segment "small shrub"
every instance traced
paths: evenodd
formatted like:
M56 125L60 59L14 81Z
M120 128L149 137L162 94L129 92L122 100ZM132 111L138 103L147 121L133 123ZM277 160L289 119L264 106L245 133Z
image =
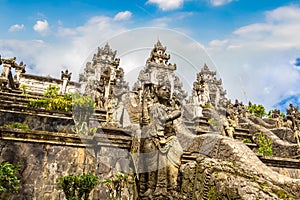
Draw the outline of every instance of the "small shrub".
M4 162L0 163L0 193L4 193L17 192L19 187L18 186L18 185L20 181L17 176L18 171L20 168L20 166L18 165L14 165L7 162Z
M254 114L256 116L261 118L265 116L267 116L267 114L263 105L259 104L261 105L254 104L252 105L247 107L250 113Z
M58 178L57 183L59 187L59 188L63 190L67 200L88 200L90 192L99 184L99 180L98 177L90 173L86 174L85 173L81 175L72 175L62 176Z
M270 139L265 136L266 135L261 132L259 134L259 144L258 153L260 153L264 155L265 156L273 156L273 154L272 143Z
M122 192L126 187L127 189L129 188L129 184L134 184L134 182L130 181L129 180L129 176L128 174L118 173L109 178L102 181L102 184L107 187L107 190L109 194L109 198L113 200L118 199L122 199Z
M205 108L211 109L212 107L213 106L209 103L207 103L204 105L204 109Z
M241 141L244 143L252 143L252 140L248 138L245 138Z
M4 125L4 128L14 128L24 130L30 130L29 126L27 124L23 124L18 122L14 122L16 123L8 124Z

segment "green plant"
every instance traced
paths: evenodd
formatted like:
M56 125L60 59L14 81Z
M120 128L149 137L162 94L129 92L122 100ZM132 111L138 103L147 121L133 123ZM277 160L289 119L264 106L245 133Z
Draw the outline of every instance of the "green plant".
M21 84L19 87L19 89L23 90L22 91L23 96L24 95L28 93L27 92L26 90L31 87L29 87L29 86L25 84Z
M34 108L44 108L47 110L52 110L67 111L65 112L71 111L72 107L72 95L68 94L62 95L58 95L59 87L49 85L43 95L44 95L45 99L29 99L28 106Z
M212 105L210 103L206 103L204 106L204 108L208 108L208 109L212 108Z
M247 107L250 113L254 114L256 116L261 118L265 116L267 116L267 114L263 105L259 104L260 105L255 104L251 104L253 105Z
M13 122L15 123L9 124L4 125L4 128L13 128L25 130L30 130L29 126L27 124L23 124L18 122Z
M89 119L93 113L94 107L94 102L91 98L87 96L83 96L79 94L74 94L72 99L73 119L75 123L75 132L79 134L89 134Z
M121 199L122 197L122 192L124 189L129 187L129 184L133 184L133 182L129 181L129 176L128 174L118 173L116 174L115 174L111 177L102 181L102 184L106 186L109 194L109 198L112 200Z
M92 128L90 128L89 131L90 135L95 135L97 132L98 128L96 127Z
M245 138L241 141L244 143L252 143L252 140L248 138Z
M13 192L17 192L19 187L18 186L18 185L20 181L17 176L17 174L20 168L20 166L18 165L11 164L7 162L3 162L1 163L0 164L0 193L6 193Z
M46 97L51 98L55 98L59 95L58 94L60 88L50 84L46 89L46 90L43 95Z
M270 139L266 137L266 135L261 132L259 134L259 144L258 153L260 153L264 155L265 156L273 156L273 154L272 143Z
M99 184L99 178L96 176L90 173L86 174L85 173L81 175L74 175L60 176L57 181L59 188L63 190L67 200L88 200L90 192Z

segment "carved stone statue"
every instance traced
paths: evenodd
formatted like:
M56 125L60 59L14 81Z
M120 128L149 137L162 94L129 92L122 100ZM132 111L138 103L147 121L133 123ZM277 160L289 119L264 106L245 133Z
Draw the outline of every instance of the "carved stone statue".
M143 167L146 185L142 194L140 194L141 199L173 199L176 195L178 171L180 164L180 159L183 152L182 148L176 136L173 121L181 116L181 111L177 110L170 105L170 87L164 85L160 85L156 87L153 84L154 96L154 102L148 104L149 121L150 123L144 127L144 141L142 147L142 152L141 162Z
M233 138L236 126L237 126L236 120L230 118L230 116L227 116L225 120L224 119L223 128L222 135L227 136Z
M66 92L67 86L69 81L70 81L72 73L69 73L68 70L65 70L65 72L63 71L61 71L61 80L63 81L61 91L60 93L63 94L67 93Z
M103 109L105 104L105 85L103 77L101 77L99 81L98 86L96 88L95 101L97 110L98 109Z
M123 80L117 79L117 82L115 86L113 91L113 95L111 101L112 106L111 110L112 114L112 121L113 123L117 123L119 127L125 127L123 128L130 126L131 122L130 121L130 117L126 108L125 107L125 102L127 102L126 96L128 95L129 89L128 83L125 83Z
M1 62L3 65L1 76L4 77L6 77L7 79L8 75L8 74L11 69L11 67L14 67L15 65L15 63L16 57L11 58L5 59L3 58L2 57Z

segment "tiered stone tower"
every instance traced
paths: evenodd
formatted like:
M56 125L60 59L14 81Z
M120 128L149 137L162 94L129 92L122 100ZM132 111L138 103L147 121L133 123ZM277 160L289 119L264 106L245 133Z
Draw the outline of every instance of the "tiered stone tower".
M159 84L166 83L171 84L172 96L180 101L180 103L187 97L187 93L182 88L182 83L179 78L179 77L175 75L176 65L169 63L170 55L166 53L166 47L163 46L160 41L157 41L152 50L149 57L146 62L146 64L143 70L141 70L139 75L138 80L134 85L133 90L137 91L141 91L144 85L150 83L155 84Z
M222 83L222 79L217 79L216 76L216 71L211 71L207 65L205 63L203 67L201 70L197 75L197 77L202 77L205 82L207 83L210 102L211 104L214 108L218 108L221 106L223 101L227 101L225 96L226 94L226 90L223 89Z
M84 93L94 99L98 109L107 109L107 104L108 100L112 98L113 86L116 85L117 79L123 81L124 74L123 69L119 67L120 59L116 57L117 51L113 51L107 43L103 48L98 47L98 52L94 54L91 62L87 62L83 73L79 77L79 81L81 84L82 90L84 90Z

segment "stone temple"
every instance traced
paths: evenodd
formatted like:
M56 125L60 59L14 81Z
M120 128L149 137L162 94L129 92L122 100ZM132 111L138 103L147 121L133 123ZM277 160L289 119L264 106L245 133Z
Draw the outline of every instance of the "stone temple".
M171 62L167 48L158 40L145 60L145 64L131 88L124 77L125 73L116 50L112 50L109 44L98 48L90 61L86 63L78 81L71 81L72 73L67 70L61 72L61 77L57 78L26 73L26 63L16 63L16 57L0 59L1 68L0 83L0 163L7 162L20 165L18 177L20 181L17 193L2 193L0 197L4 199L45 199L54 200L67 198L64 190L58 187L58 178L62 176L91 173L99 178L99 184L90 191L88 199L214 199L300 199L300 114L297 106L291 104L284 115L278 110L271 110L268 116L257 114L258 106L254 104L245 105L237 100L233 102L226 97L226 91L222 85L222 80L217 78L216 74L205 63L195 76L191 91L185 91L181 80L176 74L176 70L181 67Z

